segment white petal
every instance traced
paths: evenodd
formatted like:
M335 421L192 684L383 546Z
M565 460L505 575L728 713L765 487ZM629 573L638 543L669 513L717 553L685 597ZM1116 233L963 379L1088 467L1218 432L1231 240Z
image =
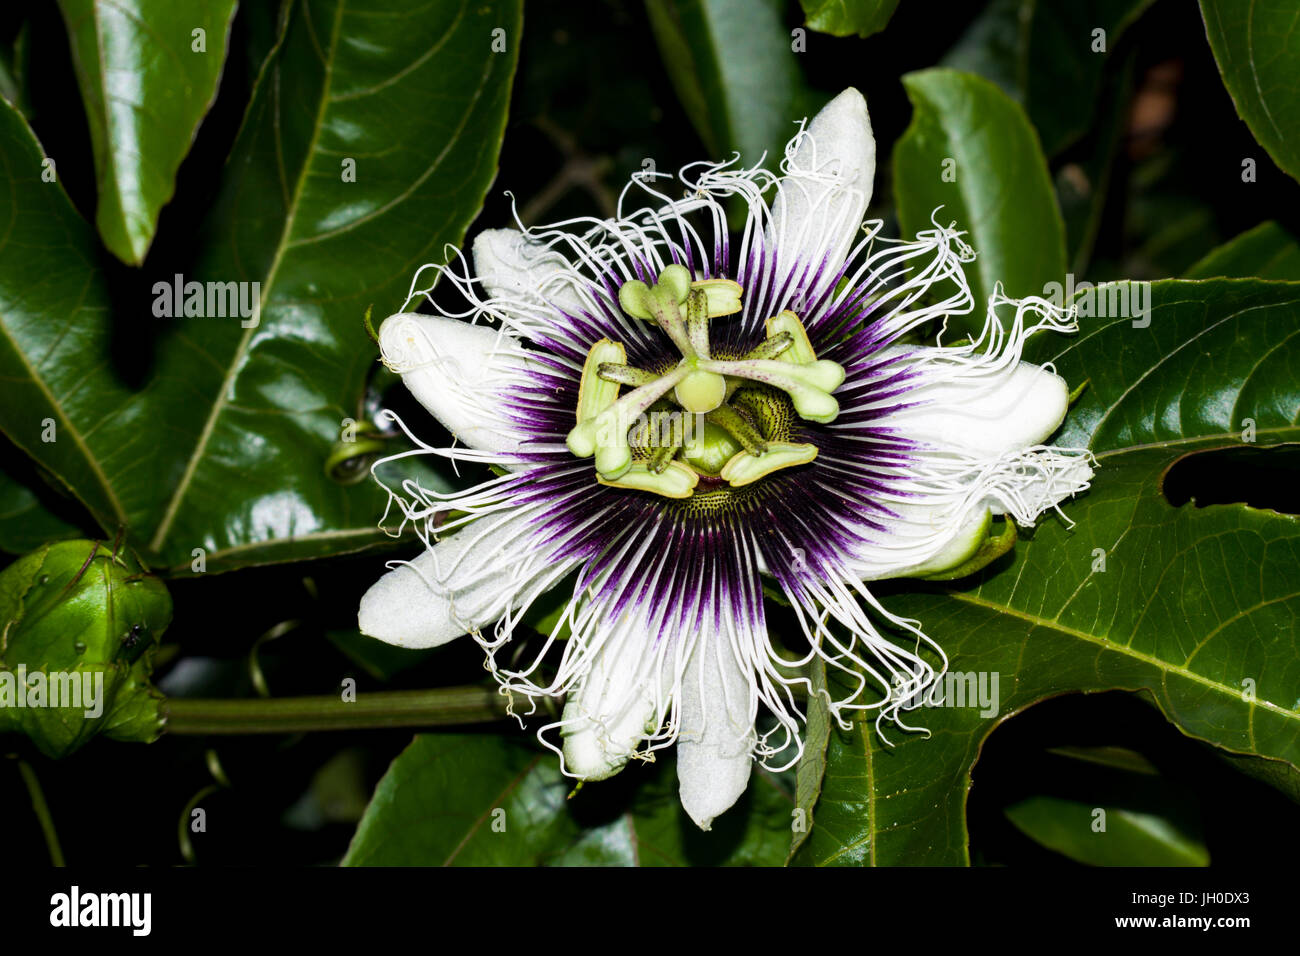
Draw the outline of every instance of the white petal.
M1061 424L1068 407L1068 387L1063 378L1032 363L1020 362L1000 370L958 368L942 357L942 349L894 348L886 351L918 360L937 357L938 363L924 373L928 377L898 400L917 405L891 414L880 423L898 428L903 437L931 443L941 450L950 449L985 457L998 456L1044 442Z
M400 376L415 398L464 444L486 451L513 452L527 436L502 414L501 394L509 385L522 383L529 361L515 339L500 330L445 317L412 313L399 313L386 318L379 330L380 348L386 365Z
M584 780L603 780L617 773L628 761L640 742L658 729L660 712L665 702L653 640L646 629L625 619L608 633L597 637L603 643L579 689L570 695L561 718L565 772Z
M410 561L383 575L362 597L357 620L362 633L404 648L436 647L472 630L484 628L511 610L544 577L558 578L567 570L530 547L526 521L514 514L487 516L467 525Z
M746 789L753 764L757 700L748 671L738 661L726 633L701 633L684 673L680 693L680 733L677 744L677 761L680 799L685 810L702 830L709 830L714 819L733 805Z
M573 315L585 313L582 278L561 254L513 229L495 229L481 232L473 243L473 256L476 276L492 297L549 306L561 312Z
M817 270L825 261L831 273L839 268L857 238L872 192L875 169L875 143L865 100L857 90L849 87L823 108L808 126L788 162L789 173L782 179L773 205L770 247L774 247L787 270L800 266Z

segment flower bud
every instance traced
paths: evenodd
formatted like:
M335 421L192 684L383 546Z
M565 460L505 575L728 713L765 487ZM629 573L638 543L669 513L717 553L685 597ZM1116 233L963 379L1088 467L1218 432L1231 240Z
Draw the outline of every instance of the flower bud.
M51 543L21 558L0 574L0 730L26 733L43 753L55 758L70 754L99 732L113 739L146 742L156 739L162 728L160 708L163 698L149 683L155 644L172 617L171 598L161 581L148 575L133 557L102 542L80 540Z

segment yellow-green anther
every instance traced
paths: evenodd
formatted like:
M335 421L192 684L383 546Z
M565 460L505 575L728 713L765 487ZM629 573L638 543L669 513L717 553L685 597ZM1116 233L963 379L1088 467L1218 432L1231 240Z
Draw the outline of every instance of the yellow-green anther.
M688 296L686 325L688 338L696 354L704 358L710 358L709 329L709 320L706 294L699 290L693 288Z
M794 342L793 336L787 332L783 332L768 338L744 355L742 360L748 361L763 359L775 359L792 346Z
M702 291L707 297L707 317L714 318L733 314L741 311L743 289L741 285L733 280L720 278L699 280L692 283L692 289Z
M657 380L659 376L653 373L629 365L612 362L602 362L597 369L597 373L601 379L609 382L636 387L649 384Z
M814 445L801 443L771 442L763 454L755 457L747 452L741 452L732 457L721 471L721 477L726 480L734 487L744 486L778 470L807 463L815 459L819 451Z
M653 473L645 462L636 462L624 473L616 479L609 479L599 474L597 479L600 484L615 487L652 492L668 498L681 499L689 497L698 483L700 477L695 471L679 462L670 462L662 473Z
M723 404L707 414L706 421L722 428L738 441L743 449L752 455L761 455L768 445L762 435L732 406Z
M678 403L688 412L705 413L712 411L722 404L726 395L727 383L722 375L696 369L687 373L675 387L674 395Z
M626 362L626 353L622 344L603 338L591 348L585 361L581 375L579 395L576 410L576 420L580 423L593 418L615 403L619 393L619 382L605 378L598 373L602 366L613 364L621 365Z
M799 364L807 364L817 361L816 355L802 323L796 313L786 309L777 316L768 319L765 323L769 339L786 333L792 337L792 344L780 357L781 361Z

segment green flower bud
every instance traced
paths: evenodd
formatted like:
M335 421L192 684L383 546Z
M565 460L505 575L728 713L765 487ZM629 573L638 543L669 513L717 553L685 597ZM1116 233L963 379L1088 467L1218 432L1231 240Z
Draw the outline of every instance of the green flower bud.
M161 696L149 683L154 648L172 616L171 599L164 585L124 551L115 554L111 544L80 540L49 544L19 559L0 574L0 731L22 731L46 754L55 758L70 754L99 732L118 740L149 742L162 731Z

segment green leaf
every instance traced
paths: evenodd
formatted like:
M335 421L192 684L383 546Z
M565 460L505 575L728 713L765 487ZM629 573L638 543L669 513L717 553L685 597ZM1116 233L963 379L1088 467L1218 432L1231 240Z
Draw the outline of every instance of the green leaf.
M864 38L883 30L899 5L899 0L800 0L805 16L805 22L808 28L836 36L856 35Z
M12 440L73 491L110 535L124 525L146 559L188 573L194 549L204 549L207 571L342 553L388 542L377 526L387 497L372 481L348 486L325 477L324 464L346 418L361 419L366 378L378 358L360 322L372 302L381 315L401 307L417 267L443 258L446 243L460 243L494 176L520 34L519 0L485 3L451 0L355 3L314 0L293 5L278 47L262 73L209 220L200 230L204 250L187 282L221 282L218 314L162 317L154 375L141 392L129 390L107 360L115 338L107 289L96 265L96 240L55 182L42 182L41 148L8 104L0 105L0 162L12 188L0 197L0 221L9 240L0 259L0 424ZM172 275L153 286L155 316L174 306ZM232 287L261 313L244 319L224 297ZM58 440L43 440L51 421Z
M1249 4L1234 0L1201 0L1200 5L1208 39L1224 82L1241 117L1278 166L1294 178L1300 179L1300 90L1295 81L1300 72L1300 37L1296 30L1296 9L1291 0L1253 0Z
M394 762L378 785L342 865L541 865L653 866L694 864L779 865L788 847L790 796L768 774L756 772L747 796L708 833L700 832L679 807L672 765L630 766L614 783L588 784L569 800L576 782L561 775L558 756L509 737L482 735L419 735ZM636 775L642 783L628 800L623 793L627 775ZM600 802L613 791L614 806Z
M753 165L765 151L772 166L783 157L783 147L796 131L795 122L805 115L807 94L791 37L783 22L784 4L779 0L647 0L647 11L655 38L678 97L707 150L719 160L738 150L745 165Z
M1300 244L1282 227L1273 220L1254 227L1215 249L1196 263L1185 273L1184 278L1195 279L1218 277L1254 277L1262 279L1293 281L1300 280Z
M1008 296L1041 295L1047 282L1060 282L1066 270L1064 226L1037 138L1022 109L990 82L980 77L947 69L935 69L906 74L902 80L914 108L913 120L895 147L893 161L895 198L902 232L907 237L930 227L932 212L942 206L935 219L944 225L954 221L959 229L967 230L978 258L966 268L975 302L973 321L982 325L986 300L997 282L1002 282Z
M1071 0L1068 4L1046 0L993 0L941 62L943 66L979 74L997 84L1006 94L1022 105L1041 137L1044 152L1051 157L1081 137L1089 127L1109 60L1124 31L1141 16L1154 0Z
M0 192L0 233L6 237L0 248L0 428L80 499L105 531L111 534L127 523L128 513L146 508L148 489L141 483L120 492L111 478L134 468L148 471L145 459L155 446L141 426L139 413L130 408L132 396L103 359L111 353L112 332L107 291L96 266L97 246L94 234L76 213L59 183L42 179L44 155L24 119L7 103L0 103L0 169L11 188Z
M73 61L85 108L93 146L98 190L97 224L105 245L125 263L141 264L154 238L160 210L173 196L176 172L190 148L199 125L214 99L225 61L228 37L237 0L207 0L183 5L169 0L58 0L71 42Z
M1292 776L1300 765L1300 708L1294 679L1300 664L1300 588L1294 571L1300 558L1300 518L1238 504L1172 507L1161 493L1162 475L1185 454L1238 444L1245 419L1253 420L1259 445L1300 441L1300 337L1295 334L1300 284L1231 280L1192 282L1169 280L1151 284L1150 324L1136 329L1130 316L1084 319L1077 337L1041 336L1029 343L1026 360L1053 363L1067 381L1091 383L1071 409L1054 445L1092 448L1099 462L1090 492L1063 507L1074 528L1048 516L1018 544L1011 559L958 586L884 595L882 603L893 613L918 619L949 656L951 670L997 688L997 713L968 706L931 707L910 715L909 724L926 726L933 736L888 731L892 747L883 744L869 721L830 735L827 771L813 829L795 862L816 864L893 863L960 864L968 862L964 813L972 766L987 735L1003 720L1048 697L1070 692L1127 689L1148 696L1182 732L1233 752L1265 759ZM1102 285L1099 302L1119 287Z
M1202 841L1185 833L1164 815L1120 807L1096 805L1058 797L1040 795L1027 798L1006 809L1006 816L1017 828L1037 842L1078 862L1098 866L1208 866L1209 853ZM1104 811L1105 831L1095 831L1099 810Z
M310 0L297 5L278 48L263 71L227 168L195 274L199 281L256 283L261 305L258 325L232 318L172 319L178 327L160 348L161 375L151 396L178 453L160 467L162 484L170 491L148 539L148 548L173 566L187 564L192 547L207 548L209 567L328 555L375 543L385 498L369 481L347 488L327 480L321 470L345 418L356 418L367 374L378 358L360 323L372 302L379 317L402 307L414 273L423 263L443 261L445 245L460 243L494 177L521 32L519 0L488 3L447 0L346 4L339 0Z

